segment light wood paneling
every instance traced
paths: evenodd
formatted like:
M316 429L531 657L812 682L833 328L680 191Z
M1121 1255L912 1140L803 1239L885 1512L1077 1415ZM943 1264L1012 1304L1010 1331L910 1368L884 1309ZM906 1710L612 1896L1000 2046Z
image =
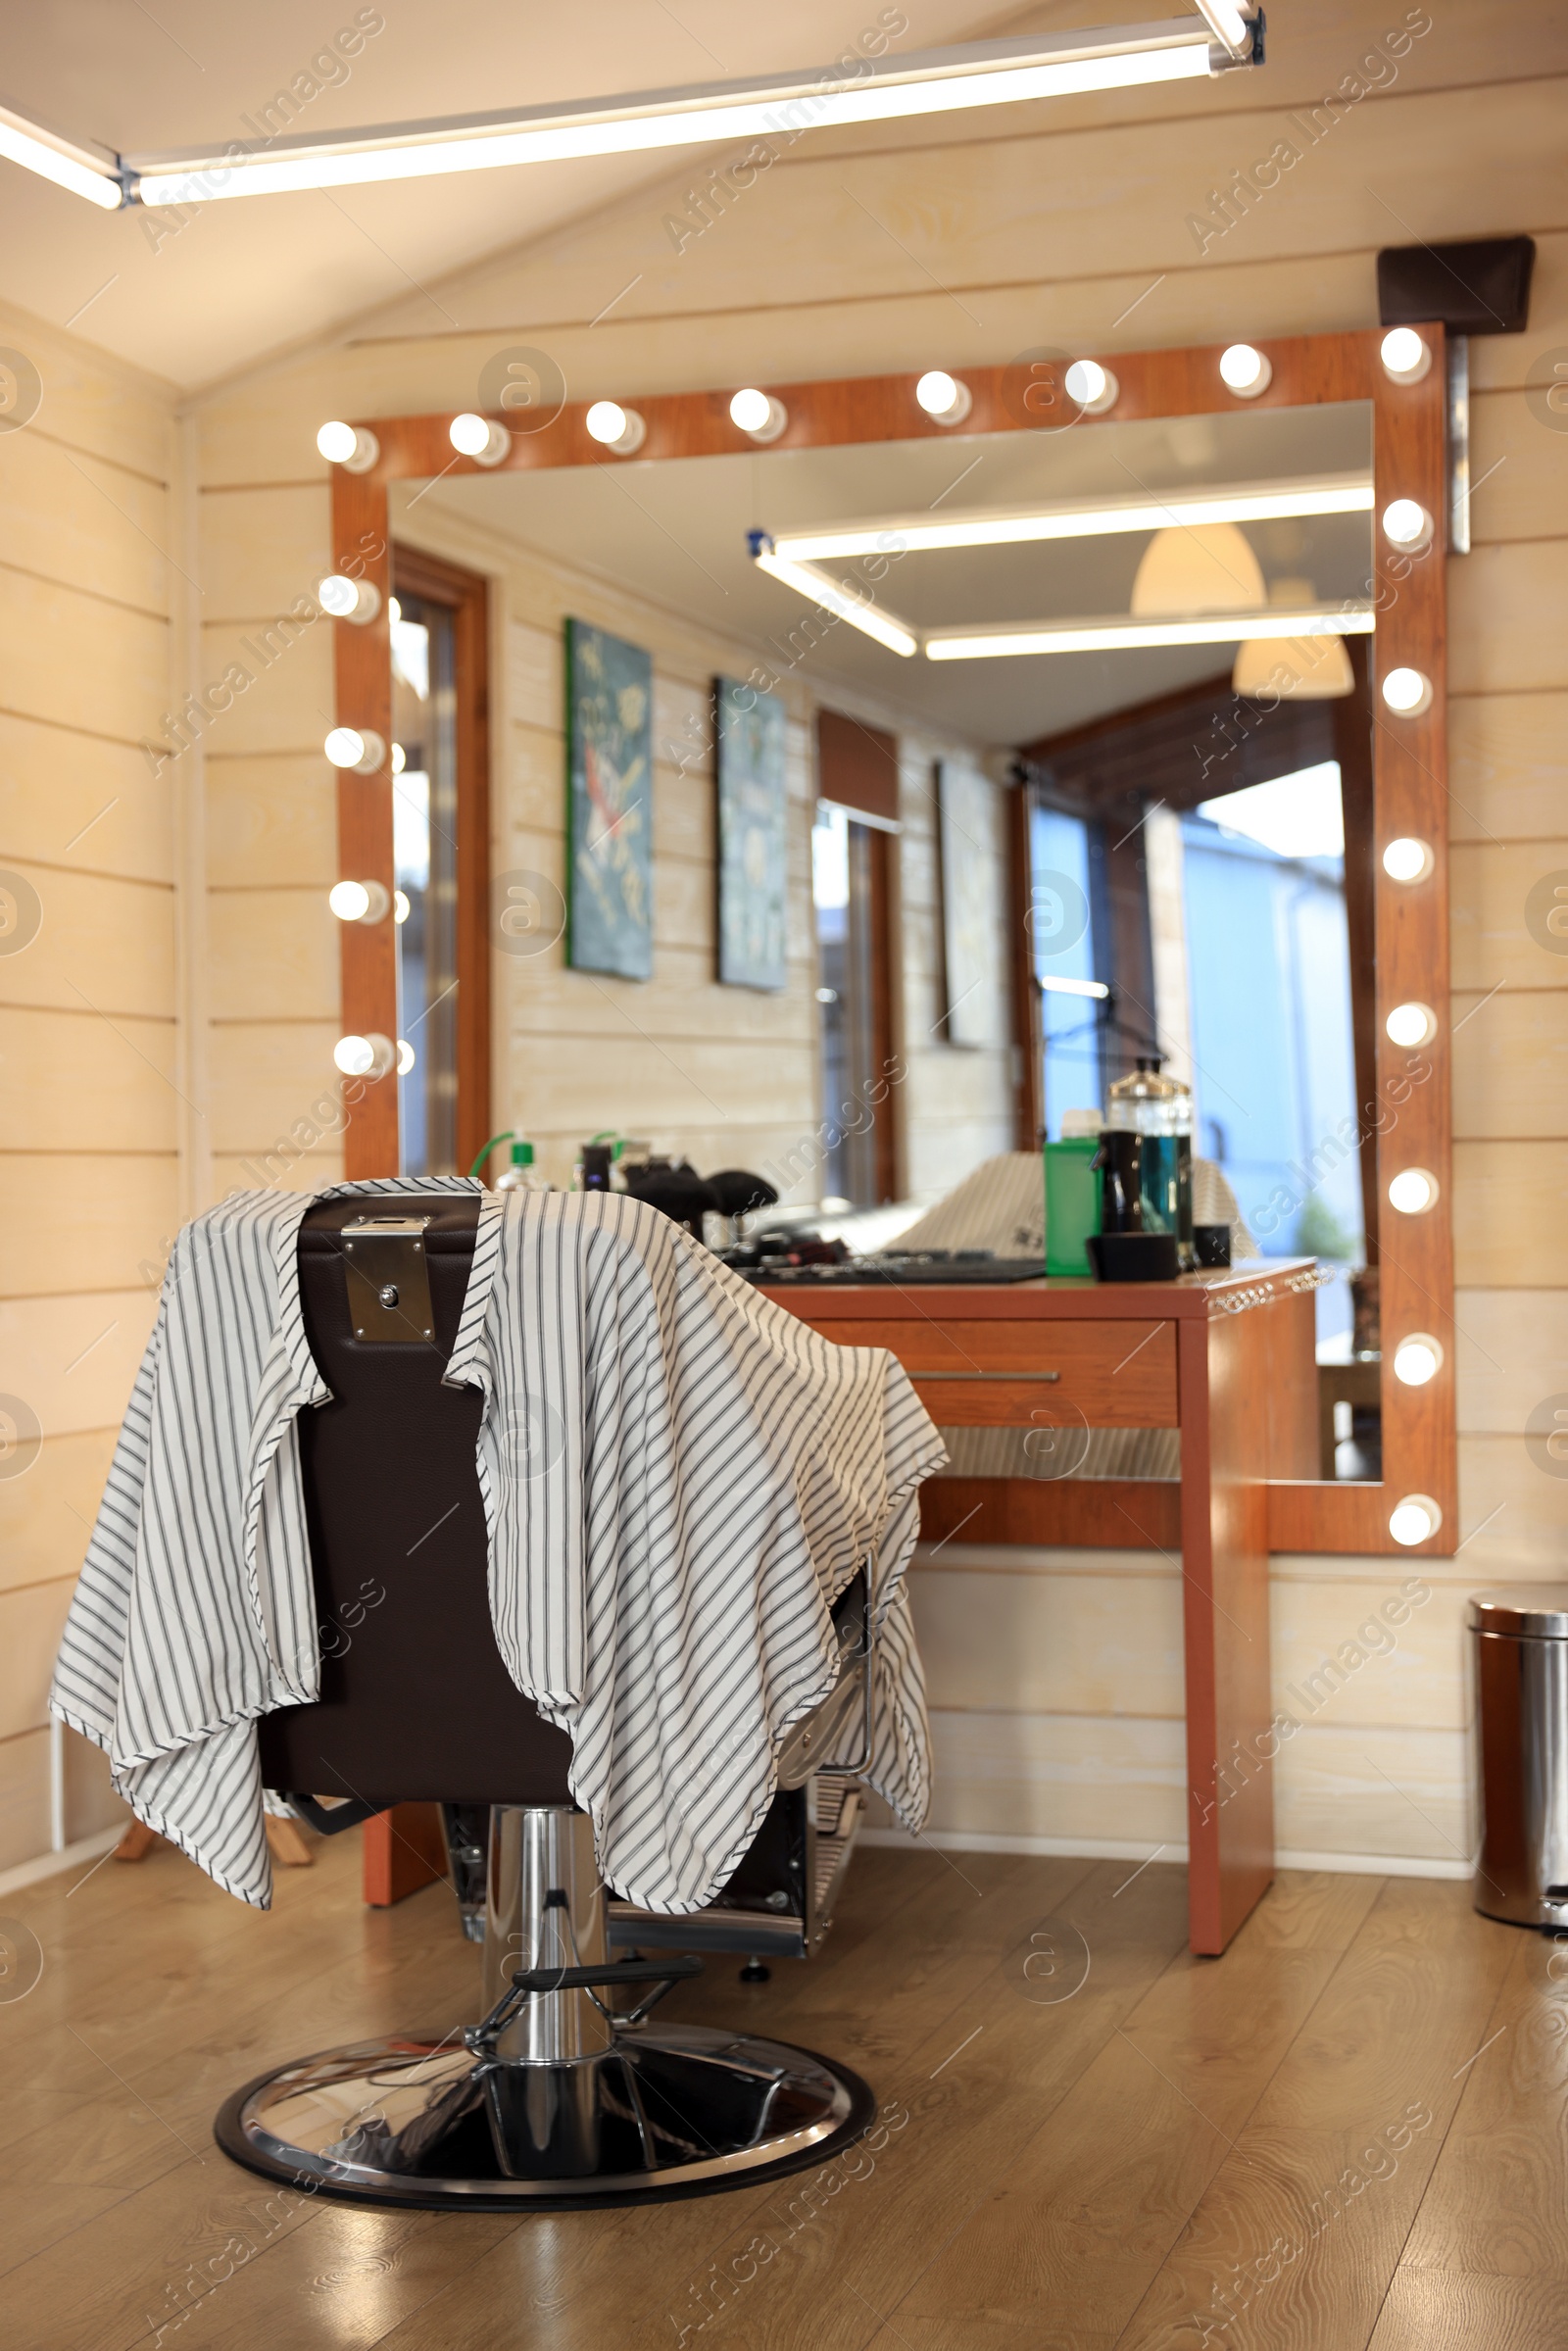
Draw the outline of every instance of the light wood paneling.
M0 713L0 838L10 860L95 869L132 879L168 882L172 877L172 798L168 780L159 781L141 750L74 733L64 710L53 724Z
M33 1297L0 1302L0 1355L15 1393L33 1410L46 1436L119 1427L156 1313L157 1290L140 1288L113 1292Z
M1509 988L1539 990L1568 987L1568 935L1560 943L1563 953L1544 946L1526 920L1531 892L1546 877L1559 876L1568 895L1568 844L1559 840L1514 845L1480 842L1456 847L1450 854L1450 930L1453 989L1483 994L1500 981Z
M209 970L211 1013L216 1022L249 1022L263 1012L276 1021L335 1021L339 997L339 925L320 887L222 889L212 894L212 933Z
M155 1277L143 1267L160 1269L178 1221L177 1164L172 1155L119 1154L111 1163L89 1146L72 1152L9 1153L0 1162L0 1298L57 1293L67 1275L82 1291L118 1290Z
M55 1008L75 1014L91 1008L114 1018L167 1016L173 1002L174 915L172 891L163 883L127 883L103 873L30 866L19 860L15 868L33 886L42 907L39 932L28 947L0 960L0 1001L13 1004Z
M0 1869L15 1866L48 1850L50 1837L49 1734L35 1729L0 1742Z
M1272 1641L1275 1705L1299 1723L1348 1732L1355 1727L1451 1731L1464 1729L1468 1715L1462 1676L1465 1594L1460 1589L1403 1573L1405 1562L1389 1560L1382 1591L1361 1582L1276 1583L1273 1591Z
M930 1704L947 1712L1080 1716L1086 1713L1179 1720L1183 1711L1180 1571L1150 1553L1142 1577L1038 1576L922 1567L910 1588Z
M0 1741L46 1725L48 1691L59 1642L74 1587L74 1576L46 1584L0 1592Z
M1564 841L1563 812L1568 782L1568 693L1557 691L1512 695L1457 696L1450 701L1450 820L1455 841Z
M332 567L330 502L325 485L273 485L205 495L201 501L200 531L205 621L248 623L258 616L286 612L301 596L315 598L319 582Z
M172 1152L175 1147L175 1092L172 1021L132 1017L109 1019L86 1007L76 1014L21 1007L0 1011L0 1048L6 1072L8 1141L12 1148L27 1151Z
M215 713L205 735L209 753L319 755L322 743L335 722L332 685L330 621L321 618L279 621L264 610L245 626L223 623L202 628L202 679L210 684L224 680L232 664L249 673L251 682L238 691L229 709Z
M215 751L209 758L207 807L209 878L215 888L316 886L324 894L338 877L333 772L321 754L254 759Z
M1461 1436L1459 1449L1462 1527L1467 1537L1463 1560L1474 1584L1530 1579L1562 1580L1564 1560L1568 1558L1568 1482L1544 1470L1516 1432L1504 1434Z
M1455 1139L1568 1138L1568 1003L1561 990L1515 991L1504 988L1487 1001L1473 994L1454 995L1453 1129Z
M1456 1279L1462 1288L1568 1288L1568 1153L1559 1142L1475 1140L1456 1142L1453 1162Z
M1459 1428L1466 1434L1524 1434L1529 1413L1544 1397L1568 1390L1568 1292L1465 1291L1455 1298L1455 1350Z
M168 615L169 566L164 551L167 485L30 430L24 444L7 443L24 462L6 465L6 563L39 579L89 590L113 603L149 615Z
M42 1583L76 1572L82 1558L99 1504L119 1428L110 1426L77 1434L46 1436L29 1471L0 1482L0 1588Z
M235 1190L250 1191L262 1186L317 1192L344 1181L342 1145L322 1141L305 1148L290 1141L286 1153L273 1145L249 1154L216 1153L213 1164L215 1198L222 1199Z
M1449 563L1450 686L1454 694L1517 694L1558 688L1568 682L1568 650L1554 621L1554 602L1561 576L1561 549L1550 541L1480 546L1462 563Z
M210 1113L213 1151L221 1156L236 1157L271 1148L275 1138L287 1138L296 1127L313 1125L323 1132L342 1123L341 1081L330 1056L340 1031L338 1021L306 1021L290 1027L259 1019L215 1028ZM317 1149L303 1133L296 1138L297 1149Z
M0 305L0 335L6 344L21 349L40 371L45 400L33 424L27 428L29 440L48 439L79 455L90 455L156 482L167 480L170 467L171 419L174 397L172 385L114 359L86 340L53 329L28 312Z
M157 729L168 699L168 623L160 617L107 603L79 587L37 580L0 563L0 638L7 644L7 706L16 715L64 721L74 729L132 748Z
M1171 1719L940 1709L931 1715L935 1770L931 1831L1104 1840L1119 1852L1141 1839L1184 1848L1188 1823L1183 1724L1179 1712Z

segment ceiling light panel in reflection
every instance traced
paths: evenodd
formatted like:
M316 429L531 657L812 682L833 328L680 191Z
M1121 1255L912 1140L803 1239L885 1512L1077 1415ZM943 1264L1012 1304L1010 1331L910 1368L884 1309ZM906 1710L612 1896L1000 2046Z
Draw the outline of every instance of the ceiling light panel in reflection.
M1360 473L1205 490L1200 493L1067 501L1025 510L972 512L933 521L928 516L901 515L773 534L774 550L784 560L807 562L887 552L924 552L1155 531L1162 528L1367 513L1374 505L1372 477Z
M942 661L1109 651L1118 649L1241 643L1256 637L1282 638L1372 633L1375 623L1374 610L1370 604L1346 609L1338 606L1305 611L1270 607L1265 611L1140 620L1113 617L1076 622L1034 624L981 631L930 632L924 645L928 659Z

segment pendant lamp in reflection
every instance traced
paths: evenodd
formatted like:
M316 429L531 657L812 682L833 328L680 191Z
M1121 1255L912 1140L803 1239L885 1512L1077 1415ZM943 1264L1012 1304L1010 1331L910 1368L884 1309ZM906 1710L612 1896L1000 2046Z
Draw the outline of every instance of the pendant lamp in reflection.
M1235 523L1223 522L1168 527L1155 531L1140 562L1132 591L1131 611L1134 615L1192 616L1214 612L1234 612L1263 608L1268 601L1258 561L1243 531Z
M1241 644L1231 678L1234 693L1250 698L1330 699L1350 696L1355 686L1349 656L1342 635L1317 637L1256 639ZM1317 603L1311 583L1301 578L1283 578L1270 583L1267 602L1300 611Z

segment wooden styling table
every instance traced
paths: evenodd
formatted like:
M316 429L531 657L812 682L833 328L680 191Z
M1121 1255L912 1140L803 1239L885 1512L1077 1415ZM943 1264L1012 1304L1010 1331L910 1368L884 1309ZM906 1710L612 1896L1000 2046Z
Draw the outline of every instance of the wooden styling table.
M1186 1276L1173 1283L1110 1285L1057 1278L1004 1286L777 1285L767 1295L840 1345L884 1347L900 1357L939 1426L1036 1430L1040 1475L935 1478L922 1491L922 1537L935 1542L964 1526L970 1542L1152 1546L1181 1556L1183 1594L1191 1949L1219 1955L1266 1889L1274 1872L1266 1481L1319 1474L1312 1261L1270 1259ZM1180 1429L1181 1482L1063 1477L1062 1432L1079 1429Z

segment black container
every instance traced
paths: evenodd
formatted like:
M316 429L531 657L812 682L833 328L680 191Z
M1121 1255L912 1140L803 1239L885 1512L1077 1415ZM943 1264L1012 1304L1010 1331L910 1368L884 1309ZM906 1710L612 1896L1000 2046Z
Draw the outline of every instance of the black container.
M1142 1230L1143 1137L1134 1131L1106 1130L1101 1134L1099 1151L1093 1163L1102 1173L1102 1233L1123 1234Z
M1199 1224L1194 1227L1194 1241L1198 1265L1210 1268L1229 1267L1232 1262L1232 1232L1229 1224Z
M1088 1237L1085 1245L1099 1280L1109 1283L1176 1280L1179 1270L1179 1246L1176 1234L1134 1232L1120 1232Z

